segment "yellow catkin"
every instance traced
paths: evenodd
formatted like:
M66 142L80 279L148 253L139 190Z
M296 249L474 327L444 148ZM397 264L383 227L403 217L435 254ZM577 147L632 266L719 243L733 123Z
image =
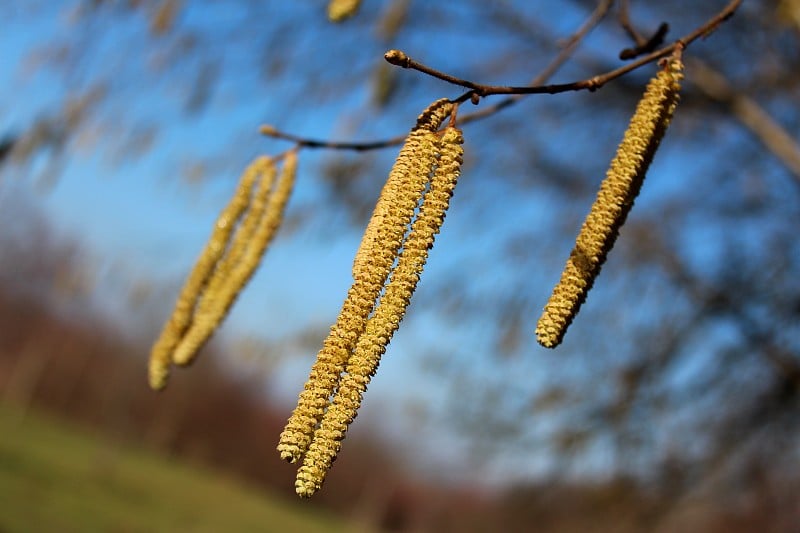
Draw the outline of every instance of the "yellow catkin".
M380 227L387 215L391 205L398 192L398 187L402 186L402 176L397 173L390 173L390 176L382 189L374 209L354 258L352 269L353 278L356 278L368 265L369 258L371 257L378 238L378 228Z
M331 21L335 22L339 22L356 14L361 3L361 0L331 0L328 5L328 16Z
M269 199L274 188L277 171L274 160L269 159L259 177L257 187L253 193L249 207L231 240L228 250L217 266L198 305L195 315L196 319L209 312L211 308L215 307L218 300L217 294L229 283L233 271L241 261L252 241L263 214L267 211Z
M355 255L352 272L354 277L365 268L368 268L367 261L372 255L375 244L378 237L378 230L387 214L392 208L394 199L398 189L403 186L402 174L397 173L391 173L382 190L362 238L361 243ZM415 129L420 129L433 131L437 130L444 120L451 113L452 105L448 99L441 99L434 102L419 115Z
M282 458L293 463L299 459L307 448L316 427L329 403L354 346L364 330L366 322L387 279L424 190L431 170L436 161L437 131L445 115L441 112L432 111L420 119L409 135L397 158L384 187L386 208L381 210L379 219L369 227L361 244L363 259L356 262L353 274L354 280L336 321L318 354L307 381L299 396L298 403L281 434L277 448ZM443 99L432 104L431 109L451 108L452 104Z
M650 82L643 97L640 101L588 215L584 222L560 279L543 311L536 328L537 341L543 346L551 348L559 345L568 327L576 315L611 249L640 189L648 168L670 121L678 101L682 68L680 60L674 57Z
M280 177L274 186L274 171L265 172L246 219L241 228L243 243L233 243L230 251L231 261L219 267L223 275L222 281L211 291L211 283L203 298L202 305L185 337L176 348L172 358L176 365L189 365L225 317L242 289L248 282L257 268L268 246L277 231L283 218L283 214L295 182L297 162L297 151L291 151L286 155Z
M260 157L250 164L243 173L232 198L217 219L209 240L186 281L180 293L173 311L151 351L149 366L149 382L152 389L159 390L166 386L173 351L190 325L198 299L206 286L218 262L225 252L233 229L249 205L251 190L254 182L269 163L268 158Z
M313 437L298 473L295 487L298 494L303 497L309 497L320 488L327 472L337 455L349 426L355 418L364 393L371 378L376 372L380 359L404 315L427 259L428 251L432 246L436 235L440 229L460 172L463 138L459 129L448 127L437 145L439 158L428 189L423 199L418 217L413 223L387 287L373 315L368 321L364 332L359 338L334 397Z

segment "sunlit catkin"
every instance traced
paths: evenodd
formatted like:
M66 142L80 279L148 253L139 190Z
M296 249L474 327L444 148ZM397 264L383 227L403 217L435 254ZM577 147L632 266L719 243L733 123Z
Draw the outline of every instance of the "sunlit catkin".
M353 271L354 280L336 321L317 356L303 390L299 396L298 403L279 438L278 451L283 459L294 463L305 453L314 431L325 411L355 345L364 330L367 320L388 277L436 160L437 131L446 113L432 111L423 114L405 142L394 164L382 193L375 214L365 233ZM428 108L451 108L451 103L441 99Z
M645 93L640 101L588 215L584 222L560 279L544 309L536 328L537 339L541 345L551 348L559 345L566 331L585 299L632 206L641 186L648 168L671 119L679 98L678 93L682 76L682 64L678 58L672 58L648 85Z
M214 270L227 248L233 228L249 205L253 183L270 163L269 158L261 157L250 164L243 173L233 196L216 221L210 238L184 285L180 293L173 311L151 351L149 366L149 384L154 389L159 390L166 386L173 351L190 325L198 299L206 286Z
M328 16L331 21L335 22L339 22L356 14L357 11L360 6L361 2L360 0L331 0L328 5Z
M247 250L251 245L259 224L268 207L268 203L274 187L277 173L277 168L274 160L269 159L258 178L258 183L254 185L255 189L252 193L250 204L239 225L231 238L228 249L217 265L197 306L194 322L216 305L219 300L218 293L230 282L231 274L240 263Z
M191 363L200 349L210 337L225 317L242 289L248 282L259 265L268 246L280 226L285 208L292 191L296 177L297 155L296 151L289 151L285 157L279 180L274 184L274 171L264 173L246 218L243 222L229 253L230 261L221 262L218 269L222 276L212 289L212 282L204 295L191 326L173 354L173 361L180 366Z
M437 143L438 161L423 199L418 216L412 225L388 284L372 316L368 319L364 333L359 338L340 381L335 395L313 436L298 473L295 488L300 497L309 497L319 489L329 468L337 455L349 426L355 418L370 379L376 372L380 359L404 315L427 259L428 251L441 227L460 172L463 139L460 130L449 126Z
M392 172L384 185L362 238L360 245L355 255L352 272L354 277L368 267L368 260L373 254L374 247L378 236L378 230L381 226L387 214L393 207L398 189L403 187L403 176L399 173ZM414 129L436 131L452 110L452 105L448 99L440 99L433 103L418 116L416 125Z

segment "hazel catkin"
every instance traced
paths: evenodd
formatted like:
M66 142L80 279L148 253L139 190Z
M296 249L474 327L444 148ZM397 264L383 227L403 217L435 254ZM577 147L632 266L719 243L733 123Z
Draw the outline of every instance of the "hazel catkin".
M149 382L152 389L159 390L166 387L173 351L180 341L191 324L198 301L210 280L216 267L228 248L230 239L234 228L249 206L252 186L256 179L265 172L271 163L269 158L259 157L249 165L242 175L233 196L216 221L209 240L188 277L179 295L172 314L165 324L161 334L152 347L149 364Z
M357 12L362 0L330 0L328 7L328 18L333 22L340 22L345 19L354 16Z
M436 235L440 229L460 172L463 139L460 130L449 126L436 142L437 160L428 189L423 198L418 216L412 225L385 291L354 348L335 395L314 434L297 475L296 490L301 497L309 497L320 488L327 472L337 455L349 426L355 418L367 385L376 372L381 357L402 319L415 289Z
M353 282L335 323L323 343L297 404L280 436L277 449L284 460L294 463L305 453L316 427L328 406L355 345L361 335L394 263L436 160L437 131L452 106L446 99L432 103L420 117L403 145L390 173L353 263Z
M682 64L679 57L672 57L649 83L644 94L637 107L589 213L583 224L559 281L546 305L537 325L536 332L538 342L545 347L552 348L560 344L567 329L579 310L594 282L639 192L648 168L668 126L679 99L680 81L682 77Z
M203 295L193 323L173 353L173 363L180 365L189 365L225 317L241 291L251 278L282 221L284 211L295 182L297 162L297 151L291 151L285 156L280 176L276 184L274 167L264 174L252 202L246 218L242 223L231 245L231 249L222 263L218 267L214 277Z

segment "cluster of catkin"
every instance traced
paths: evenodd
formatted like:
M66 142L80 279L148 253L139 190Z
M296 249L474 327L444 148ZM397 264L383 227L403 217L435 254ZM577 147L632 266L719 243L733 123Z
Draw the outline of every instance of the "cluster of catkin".
M294 486L301 497L312 496L321 486L359 409L363 395L404 315L443 220L460 173L463 137L454 124L456 105L445 98L431 104L420 116L406 139L384 185L353 262L353 282L337 318L321 348L297 404L280 436L278 450L283 460L300 464ZM244 171L233 197L219 216L209 241L180 293L174 311L152 349L149 368L150 386L156 390L165 387L171 365L188 365L226 315L237 296L253 274L280 223L295 180L297 153L294 149L278 159L259 157ZM585 299L630 210L678 102L682 67L679 51L667 60L646 88L594 202L584 222L562 274L538 322L536 332L540 345L557 347ZM354 12L359 2L331 1L331 18ZM275 163L284 161L280 172Z
M297 152L293 150L285 154L279 176L275 158L258 157L243 173L231 200L218 217L209 240L180 292L173 312L152 348L149 365L149 382L152 389L160 390L166 386L171 365L189 365L224 318L240 292L252 276L280 225L285 207L294 185L297 163Z
M300 461L295 488L300 497L309 497L320 488L327 472L336 457L349 425L355 418L370 379L376 372L380 359L404 315L435 238L440 229L460 172L463 138L460 130L450 125L439 131L445 119L453 113L455 105L444 99L435 102L422 113L401 149L378 200L354 260L352 272L354 280L337 319L317 356L297 405L280 437L278 448L282 458L292 463Z
M578 312L594 282L639 192L648 168L668 126L679 99L678 93L683 69L679 53L665 62L664 66L649 83L626 131L590 211L583 224L559 281L546 305L537 325L536 332L538 342L545 347L553 348L560 344L568 327Z

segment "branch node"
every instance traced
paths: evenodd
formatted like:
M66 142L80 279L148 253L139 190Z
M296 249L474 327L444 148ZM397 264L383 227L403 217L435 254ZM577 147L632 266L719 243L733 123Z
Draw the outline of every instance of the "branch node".
M647 40L641 44L631 48L627 48L621 51L619 55L619 59L624 60L633 59L644 54L648 54L652 52L662 45L665 38L669 30L669 26L667 22L662 22L654 34Z

